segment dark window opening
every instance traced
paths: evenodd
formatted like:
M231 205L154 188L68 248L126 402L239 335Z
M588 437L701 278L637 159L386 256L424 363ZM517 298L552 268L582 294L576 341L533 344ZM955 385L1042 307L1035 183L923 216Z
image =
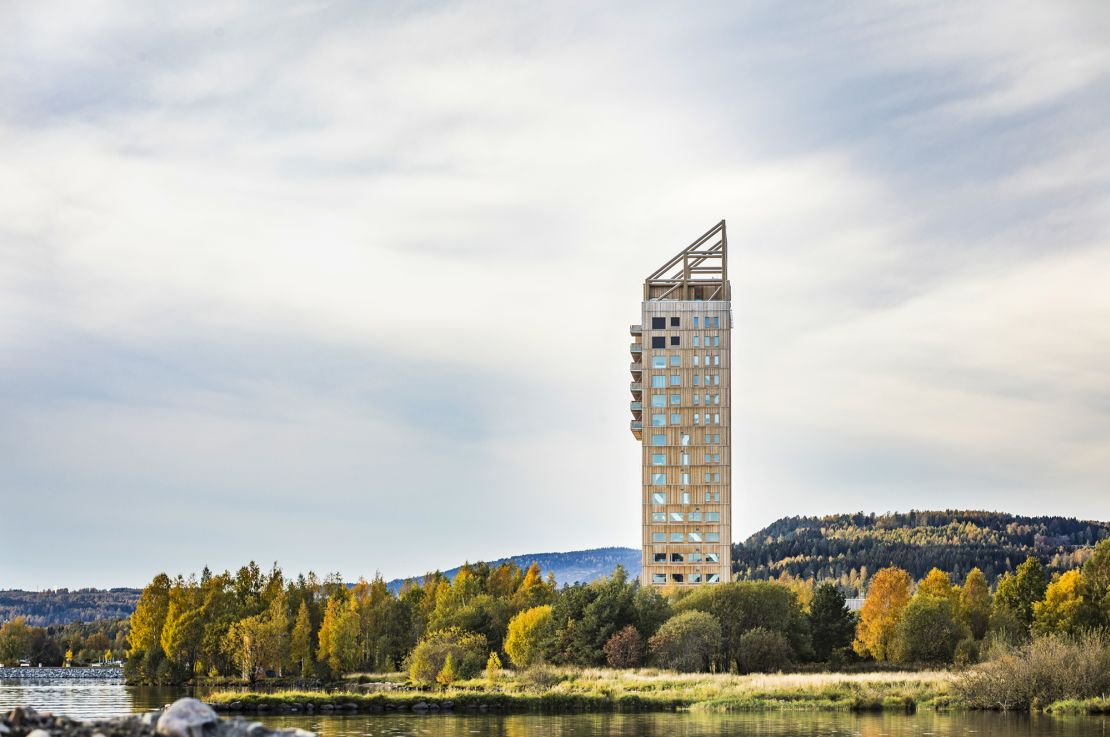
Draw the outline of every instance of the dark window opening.
M666 325L666 320L662 317L652 317L652 329L665 329Z
M654 562L661 563L659 562L665 563L667 558L666 553L654 553Z
M682 583L684 580L684 575L675 573L676 574L672 574L672 580L677 583Z
M670 317L670 323L671 327L680 327L680 317Z
M652 348L666 348L666 340L665 336L657 336L652 338Z
M671 336L670 341L670 346L680 346L680 336Z
M682 553L671 553L671 562L684 562L684 557Z

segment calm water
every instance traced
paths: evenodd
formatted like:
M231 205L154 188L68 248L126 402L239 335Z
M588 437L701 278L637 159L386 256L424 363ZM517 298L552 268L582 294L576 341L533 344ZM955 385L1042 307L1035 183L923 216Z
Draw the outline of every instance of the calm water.
M554 716L532 715L418 715L406 714L367 716L266 716L265 721L273 726L296 726L319 733L323 737L617 737L718 737L733 736L772 737L1087 737L1110 736L1110 720L1101 717L1059 718L993 714L960 714L877 715L772 713L727 715L674 714L585 714ZM38 679L0 680L0 711L20 703L81 718L111 716L154 709L184 694L180 690L127 687L120 680Z

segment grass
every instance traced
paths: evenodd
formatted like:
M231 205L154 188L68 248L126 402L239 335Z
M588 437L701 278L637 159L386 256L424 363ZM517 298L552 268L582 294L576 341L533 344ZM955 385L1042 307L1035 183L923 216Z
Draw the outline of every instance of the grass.
M208 701L223 710L236 703L241 710L307 708L318 710L325 706L361 711L406 710L420 703L457 709L491 709L545 712L586 711L662 711L685 710L712 712L781 710L804 711L913 711L919 708L945 709L952 705L951 674L944 672L894 672L842 674L772 674L768 675L684 674L658 670L560 669L549 668L539 672L505 672L492 687L483 679L461 681L442 691L405 690L377 692L302 692L292 691L269 693L226 691L209 694ZM368 683L397 680L393 677L364 674L354 681Z

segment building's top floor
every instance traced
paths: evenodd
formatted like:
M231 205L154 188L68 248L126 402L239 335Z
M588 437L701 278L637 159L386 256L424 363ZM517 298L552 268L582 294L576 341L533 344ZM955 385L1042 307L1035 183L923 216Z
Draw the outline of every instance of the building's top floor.
M644 285L644 301L722 301L730 299L730 288L727 276L727 241L725 221L723 220L670 260L646 279Z

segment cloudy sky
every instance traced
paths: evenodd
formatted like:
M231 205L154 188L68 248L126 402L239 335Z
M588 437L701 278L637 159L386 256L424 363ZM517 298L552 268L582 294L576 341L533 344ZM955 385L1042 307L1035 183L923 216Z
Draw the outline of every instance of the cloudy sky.
M288 570L395 576L508 554L639 543L639 449L628 431L628 324L638 321L642 278L715 222L728 219L734 301L735 533L739 540L782 515L959 507L1110 519L1110 8L1104 3L669 3L363 2L57 3L27 0L0 5L0 430L0 587L140 585L153 575L277 560Z

